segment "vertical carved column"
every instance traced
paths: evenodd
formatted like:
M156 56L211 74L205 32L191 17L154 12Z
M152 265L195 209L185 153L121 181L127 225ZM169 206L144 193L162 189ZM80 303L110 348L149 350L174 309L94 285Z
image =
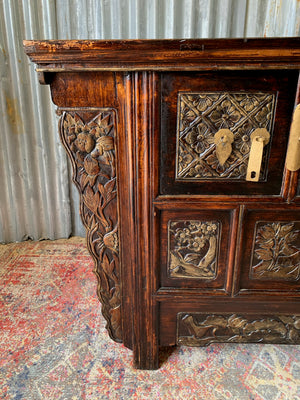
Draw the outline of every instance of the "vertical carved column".
M80 210L82 219L87 231L87 237L88 247L95 261L95 267L94 271L98 279L97 293L102 305L102 312L107 322L107 328L111 338L118 342L122 342L121 314L119 252L117 188L116 181L115 144L116 127L114 109L70 109L63 112L60 121L60 136L73 165L73 179L80 193Z

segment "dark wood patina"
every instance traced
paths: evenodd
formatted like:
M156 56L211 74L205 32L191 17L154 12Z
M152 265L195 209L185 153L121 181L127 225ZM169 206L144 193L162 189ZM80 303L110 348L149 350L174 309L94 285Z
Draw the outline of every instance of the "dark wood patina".
M285 168L290 128L295 107L300 101L299 88L300 38L280 39L77 41L24 41L25 51L37 67L41 84L50 84L53 101L61 114L59 134L73 164L74 180L79 190L81 201L80 212L87 231L88 247L95 261L95 272L98 278L98 293L110 336L133 350L135 367L147 369L157 369L159 346L188 345L202 346L214 342L235 342L300 343L300 195L299 172ZM262 152L260 171L256 181L247 180L247 168L254 139ZM254 133L267 131L268 140L263 135L256 139Z

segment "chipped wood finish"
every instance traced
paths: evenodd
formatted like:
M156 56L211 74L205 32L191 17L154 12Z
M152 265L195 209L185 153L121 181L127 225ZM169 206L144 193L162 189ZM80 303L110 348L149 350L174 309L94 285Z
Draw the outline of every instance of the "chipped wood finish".
M269 343L292 344L300 344L300 315L264 315L246 315L234 314L228 315L208 314L191 314L181 313L178 315L177 338L177 343L190 346L203 346L216 342L239 343Z
M36 41L32 40L24 41L25 51L32 61L38 64L38 71L49 71L58 72L62 71L101 70L127 71L146 70L197 70L201 69L208 70L231 69L266 69L283 68L287 69L298 68L300 61L300 38L286 39L225 39L215 40L209 39L183 40L126 40L106 41L78 40L58 41L54 40L44 41Z
M119 251L117 199L116 165L115 158L115 136L116 132L115 115L114 110L103 109L84 111L77 109L70 111L64 111L60 121L60 133L62 141L71 159L73 168L73 179L80 193L80 207L82 220L87 230L87 240L89 249L95 260L95 273L98 279L97 293L102 304L102 312L107 321L107 328L112 338L118 342L122 341L120 286Z

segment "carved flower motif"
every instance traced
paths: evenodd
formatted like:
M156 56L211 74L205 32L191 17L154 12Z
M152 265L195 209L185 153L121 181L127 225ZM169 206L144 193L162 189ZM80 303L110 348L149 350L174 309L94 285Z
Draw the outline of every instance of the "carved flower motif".
M93 150L95 143L93 138L90 134L82 132L83 133L79 133L75 141L75 144L78 149L83 152L89 153Z
M118 253L118 249L119 245L118 238L117 227L116 227L111 231L107 232L103 237L103 242L106 247L112 251L116 253Z
M193 159L193 157L185 150L181 148L180 151L178 159L178 171L179 173L188 166Z
M256 239L255 255L259 262L255 265L252 266L252 272L254 276L275 277L280 278L299 279L300 275L300 248L298 247L299 241L299 230L296 230L294 222L288 223L280 223L276 223L261 225L258 229Z
M189 241L188 246L189 249L195 252L199 252L205 245L206 244L206 240L204 237L196 236L192 238L193 239Z
M201 229L202 234L206 236L213 235L214 235L218 227L217 226L215 223L205 223L207 224L202 224L200 229Z
M207 238L215 235L218 228L217 224L212 222L212 223L208 222L204 223L195 221L190 221L188 227L180 228L176 228L174 236L177 246L182 247L180 246L185 246L190 249L197 252L205 246Z
M217 95L213 95L201 94L199 95L198 96L198 102L197 107L199 111L204 112L208 107L212 106L214 102L218 99L219 96Z
M84 159L84 168L88 176L87 177L88 181L89 181L91 186L93 186L98 175L100 171L100 167L98 161L93 158L89 155Z
M94 151L92 153L92 157L102 156L105 151L110 151L114 149L114 138L110 136L102 136L98 138L96 144Z
M191 231L198 232L201 228L201 222L195 221L190 221L189 226Z
M234 145L236 149L238 149L241 154L244 155L248 154L250 151L250 147L251 145L250 140L250 136L253 129L252 125L251 124L247 122L242 126L238 129L234 139Z
M219 97L218 95L210 94L195 94L191 95L184 95L185 97L190 106L190 108L197 109L202 112L206 111L208 107L212 106L213 104Z
M267 128L269 121L270 123L271 117L271 104L268 104L260 110L255 116L256 121L258 122L260 127L262 127Z
M84 165L85 169L88 174L89 175L94 176L92 175L96 175L100 172L100 168L98 162L94 159L88 156L87 156L84 161Z
M183 245L188 244L191 234L190 230L187 228L182 228L184 229L177 228L174 235L176 240L177 244Z
M206 149L208 149L210 145L213 141L213 139L209 137L209 133L208 128L205 124L201 123L196 126L192 128L185 138L185 141L199 154L203 153Z
M253 109L259 105L259 102L256 97L252 94L237 94L234 96L241 106L248 112L252 111Z
M209 177L214 176L212 172L205 166L205 164L200 161L194 167L190 168L187 174L187 176L189 176L193 178L201 177L206 176L204 177Z
M61 133L64 142L70 150L75 169L74 179L80 188L82 217L87 229L87 236L90 247L97 260L96 271L99 285L101 281L100 295L103 308L103 312L108 323L108 329L112 337L120 341L122 337L121 331L119 270L117 221L118 221L115 199L117 195L115 170L115 158L113 144L113 137L106 137L109 135L114 136L114 112L105 110L95 115L94 119L90 119L91 111L81 112L82 118L76 112L66 112L61 120ZM99 156L93 157L96 143Z
M188 107L186 105L181 111L181 121L182 127L181 125L181 130L183 130L191 124L191 123L197 116L196 112L192 110Z
M111 116L112 115L108 114L106 115L102 115L100 118L99 116L89 124L90 132L93 135L97 138L109 135L110 132L113 126L111 122Z
M231 128L240 120L241 116L240 112L239 112L233 104L228 100L224 100L221 104L214 109L210 115L210 118L217 128L221 129L226 128Z

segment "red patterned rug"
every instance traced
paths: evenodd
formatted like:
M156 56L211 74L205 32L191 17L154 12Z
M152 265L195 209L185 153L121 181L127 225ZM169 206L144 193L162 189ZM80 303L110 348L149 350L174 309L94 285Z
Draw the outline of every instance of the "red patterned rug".
M49 400L143 399L222 400L300 400L300 346L219 344L203 348L180 347L170 354L161 354L166 360L158 371L139 371L132 368L132 352L109 339L96 295L96 279L92 272L93 262L86 249L84 239L74 238L67 240L18 243L0 246L0 399Z

